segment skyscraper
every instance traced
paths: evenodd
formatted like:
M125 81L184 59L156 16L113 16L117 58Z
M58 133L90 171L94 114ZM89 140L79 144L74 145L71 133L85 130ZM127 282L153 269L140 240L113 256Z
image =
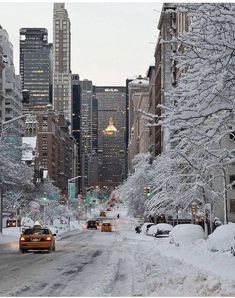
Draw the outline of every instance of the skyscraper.
M92 81L88 80L82 80L84 81L80 81L81 89L81 160L82 176L87 176L87 179L82 179L82 188L84 191L84 188L88 187L90 183L90 169L92 158L92 117L93 113L92 109L93 93L93 88Z
M99 178L101 183L106 186L111 187L117 187L124 178L125 157L124 152L124 140L119 135L121 132L117 130L111 116L108 121L108 125L103 131L101 139L102 147L102 164L100 168Z
M72 130L72 87L71 64L71 41L70 20L64 3L54 3L53 26L53 40L54 50L53 73L53 105L55 110L63 112L71 124L71 132Z
M98 148L99 170L99 185L106 185L107 179L106 173L107 167L104 167L104 157L105 151L109 150L108 147L112 142L114 142L119 145L112 147L112 150L116 150L116 156L118 156L119 162L121 166L121 172L119 175L119 184L126 176L126 112L126 88L121 86L122 87L110 86L95 86L94 90L94 94L97 100L98 104ZM112 116L112 120L118 132L111 136L107 136L104 132L110 120ZM115 165L112 163L108 166L111 167ZM112 179L110 176L108 180ZM111 158L109 161L113 159Z
M73 110L72 117L72 128L73 126L72 134L76 141L77 145L78 153L77 151L78 157L78 171L77 171L80 176L81 172L80 155L80 119L81 111L80 113L81 97L81 90L79 76L78 74L72 74L72 95L73 99L72 112ZM81 189L81 181L80 179L77 181L79 190Z
M48 34L47 29L43 28L20 28L20 70L22 90L26 89L29 90L31 105L45 105L50 104L52 100L51 96L52 80L52 44L48 43Z

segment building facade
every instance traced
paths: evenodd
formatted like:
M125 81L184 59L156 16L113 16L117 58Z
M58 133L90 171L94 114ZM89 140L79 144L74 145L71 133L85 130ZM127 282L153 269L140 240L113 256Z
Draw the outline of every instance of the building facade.
M161 154L161 127L159 126L154 126L158 121L158 117L161 115L160 110L158 106L161 102L156 100L161 98L159 98L161 88L158 85L156 89L156 82L159 82L158 79L156 81L156 72L158 76L159 74L159 69L156 70L155 66L153 65L152 65L148 67L147 76L149 80L149 102L148 113L149 113L154 116L151 121L149 121L153 126L149 127L149 151L153 157L157 156L157 155ZM160 67L160 64L158 64L158 67Z
M0 131L1 133L2 125L2 119L6 118L5 117L4 113L5 111L4 107L5 103L5 96L4 79L4 74L3 70L5 66L3 61L3 50L1 46L0 49Z
M31 100L34 105L46 105L52 102L52 44L48 43L48 34L47 29L43 28L20 28L20 70L22 91L23 89L29 90Z
M36 160L35 171L40 173L40 169L47 173L47 178L64 193L67 193L68 179L78 176L78 148L76 140L70 133L69 128L69 124L62 113L56 112L49 107L51 106L38 106L36 107L32 105L23 108L23 113L28 115L25 121L25 137L30 138L36 138L37 142L37 156Z
M138 103L140 99L143 94L148 94L149 90L149 82L147 78L144 78L140 76L133 80L128 84L129 102L129 131L128 152L128 171L132 171L132 161L135 155L139 153L139 137L138 133L139 129L138 130L136 126L139 120L136 119L140 119L141 115L138 110ZM146 108L145 106L145 111L147 111Z
M101 138L102 144L102 164L100 168L99 178L100 180L100 184L109 188L113 188L117 187L124 178L123 175L123 170L125 166L125 162L123 148L123 141L118 134L120 133L115 126L112 117L110 117L108 125L103 131L102 140Z
M81 92L81 108L80 106L81 112L81 140L80 144L81 148L80 155L81 153L81 163L82 183L82 192L84 193L86 188L90 187L90 183L91 177L90 172L92 160L92 132L92 120L93 113L92 109L93 97L93 86L92 81L86 79L81 81L80 80ZM87 178L83 177L86 176Z
M1 120L3 121L7 121L17 117L21 116L22 112L22 96L20 80L20 76L15 74L15 70L13 60L13 48L12 44L9 39L8 33L0 25L0 47L2 48L2 72L1 70L2 78L2 85L3 91L2 89ZM22 121L21 120L15 121L9 126L16 131L13 133L18 135L17 138L20 138ZM3 67L4 63L4 69Z
M98 163L99 163L98 167L99 185L103 186L107 181L104 166L104 147L103 149L104 144L103 137L107 139L103 133L107 126L108 122L111 116L113 122L118 131L118 132L115 136L115 143L119 139L120 146L116 147L116 152L119 157L119 162L122 168L121 173L119 177L119 183L125 179L126 175L126 87L120 86L94 86L94 95L97 100L98 106Z
M98 186L98 104L97 100L93 94L92 103L92 155L90 171L90 176L89 181L90 185L88 186Z
M72 134L77 143L77 147L78 153L77 151L78 157L78 170L77 168L78 175L81 175L81 170L80 151L80 141L81 137L80 132L80 119L81 111L80 113L81 94L81 90L79 76L78 74L73 74L72 77L72 96L73 100L72 109L72 125L73 129L72 130ZM77 181L79 192L81 191L81 179L77 180Z
M54 109L60 112L63 112L65 116L70 122L72 132L72 86L71 63L71 35L70 20L64 3L54 3L53 22L53 43L54 49L53 72L53 105Z

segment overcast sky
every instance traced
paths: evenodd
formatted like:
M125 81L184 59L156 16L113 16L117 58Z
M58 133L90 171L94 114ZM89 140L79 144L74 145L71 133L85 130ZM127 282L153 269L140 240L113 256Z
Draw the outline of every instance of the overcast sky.
M65 8L67 9L71 23L72 57L72 63L71 68L73 73L78 73L81 79L91 79L95 85L125 85L126 78L141 74L145 76L149 65L153 63L154 59L154 51L158 33L157 26L162 5L162 2L137 2L133 3L121 2L117 3L109 2L103 3L65 2ZM53 42L53 2L18 2L16 3L8 2L0 2L0 24L8 32L10 40L13 44L14 50L14 62L17 75L19 72L19 29L23 27L42 27L48 29L49 38L49 42Z

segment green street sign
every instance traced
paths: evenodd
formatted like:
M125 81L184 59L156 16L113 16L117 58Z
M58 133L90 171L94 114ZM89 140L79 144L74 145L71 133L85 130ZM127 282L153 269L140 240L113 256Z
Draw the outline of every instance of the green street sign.
M91 201L91 194L89 190L87 193L86 191L86 204L89 205L90 205Z
M69 199L75 199L76 198L75 195L76 190L75 189L75 184L73 181L71 184L71 181L68 185L69 187L68 191L69 193L69 197L68 195Z
M59 200L59 193L55 192L54 192L52 196L52 200L57 201Z

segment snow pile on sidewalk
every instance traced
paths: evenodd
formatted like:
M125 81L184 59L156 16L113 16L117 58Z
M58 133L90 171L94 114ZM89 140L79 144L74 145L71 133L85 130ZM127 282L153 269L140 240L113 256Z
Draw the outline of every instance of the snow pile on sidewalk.
M230 251L231 248L234 244L235 246L235 223L230 223L227 225L222 225L216 228L216 229L210 236L209 234L208 242L208 246L209 250L214 251Z

